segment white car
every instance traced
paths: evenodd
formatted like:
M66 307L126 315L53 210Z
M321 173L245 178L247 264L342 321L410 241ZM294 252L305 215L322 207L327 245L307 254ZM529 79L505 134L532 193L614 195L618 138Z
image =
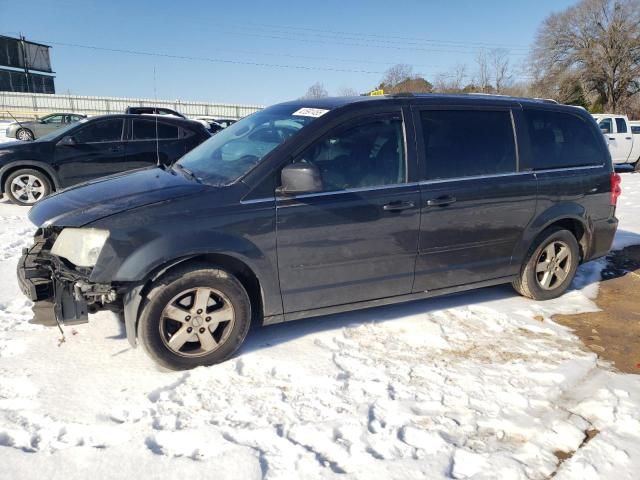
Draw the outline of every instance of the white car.
M612 159L614 164L628 164L633 165L636 171L640 171L640 134L633 132L635 126L631 124L626 116L613 114L598 114L594 116L602 132L609 147Z

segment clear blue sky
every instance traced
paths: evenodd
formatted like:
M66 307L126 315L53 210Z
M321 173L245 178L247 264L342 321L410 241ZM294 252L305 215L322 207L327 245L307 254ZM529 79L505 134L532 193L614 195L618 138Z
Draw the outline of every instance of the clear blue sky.
M241 1L157 0L148 1L102 0L30 0L26 1L0 0L0 33L12 35L22 32L27 38L51 44L53 68L57 72L56 87L59 93L120 96L154 97L153 71L156 67L157 98L267 104L301 96L311 84L320 80L333 95L346 86L364 92L378 84L384 70L396 63L409 63L428 80L460 63L467 63L471 74L479 48L510 47L512 63L520 65L538 27L547 15L573 4L576 0L519 0L396 1L302 0ZM198 58L193 60L128 54L67 46L60 44L76 44ZM272 65L303 67L310 69L277 67Z

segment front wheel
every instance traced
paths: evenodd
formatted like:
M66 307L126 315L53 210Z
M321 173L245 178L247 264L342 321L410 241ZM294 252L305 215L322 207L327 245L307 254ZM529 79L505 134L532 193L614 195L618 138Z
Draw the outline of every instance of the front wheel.
M4 188L8 198L15 204L23 206L31 206L51 193L52 189L51 183L45 174L38 170L30 169L20 169L10 174L7 178Z
M153 360L162 366L174 370L180 370L219 363L229 358L244 341L251 323L251 304L247 293L240 282L230 273L204 265L180 268L165 275L158 280L149 293L138 324L138 336L142 345Z
M559 297L566 291L575 276L580 259L579 247L576 238L570 231L557 227L552 227L542 233L529 251L521 270L519 278L513 282L514 288L522 295L535 300L547 300Z
M26 128L20 128L16 133L16 138L22 141L30 141L34 140L34 135L32 131Z

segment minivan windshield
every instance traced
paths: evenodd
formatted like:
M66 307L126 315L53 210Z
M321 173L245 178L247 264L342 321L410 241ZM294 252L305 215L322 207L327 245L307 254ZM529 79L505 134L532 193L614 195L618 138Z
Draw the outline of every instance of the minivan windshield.
M186 169L203 182L218 186L230 183L243 175L260 162L264 156L296 134L316 118L326 112L326 110L300 108L300 106L281 105L267 108L244 118L224 129L182 157L176 164Z

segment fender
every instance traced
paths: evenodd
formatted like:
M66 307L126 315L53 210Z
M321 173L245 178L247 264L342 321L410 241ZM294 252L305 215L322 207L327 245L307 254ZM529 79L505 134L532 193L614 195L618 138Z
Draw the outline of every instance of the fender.
M246 264L260 278L262 272L267 273L273 266L270 261L259 248L246 238L222 232L213 232L209 231L194 235L189 232L180 232L172 231L136 245L135 249L126 255L123 262L118 265L114 270L95 268L91 275L91 281L100 282L108 281L113 282L140 282L148 278L155 270L179 259L209 254L219 254L229 256ZM102 259L102 253L98 264L109 264L114 265L108 258ZM108 247L105 255L110 255Z
M213 230L202 231L195 235L191 232L174 230L134 245L126 238L112 238L107 242L98 262L91 274L90 281L97 283L120 283L130 285L131 290L125 299L125 321L128 325L127 330L130 341L135 332L135 323L137 319L144 286L169 268L190 258L214 254L223 255L246 265L259 281L262 292L262 304L264 316L271 316L283 313L275 255L275 242L272 248L263 249L266 254L247 238ZM123 263L118 262L118 258L124 258ZM267 252L273 252L272 258ZM130 251L123 255L125 249Z
M565 220L578 221L584 230L586 243L583 246L590 244L590 240L593 230L593 224L591 220L588 216L586 210L582 205L572 202L564 202L555 204L538 214L528 226L514 249L512 257L514 264L521 264L535 238L543 231L553 224Z
M0 168L0 193L5 193L4 188L7 172L18 167L35 167L45 171L49 176L52 179L54 190L59 190L61 187L55 170L49 165L40 161L30 160L18 160L9 163Z

